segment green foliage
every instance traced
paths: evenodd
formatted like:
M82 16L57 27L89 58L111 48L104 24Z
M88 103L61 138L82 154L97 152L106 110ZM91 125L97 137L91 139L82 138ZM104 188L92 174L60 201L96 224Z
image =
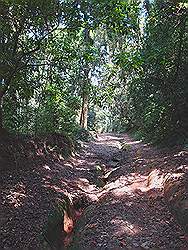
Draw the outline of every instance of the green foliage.
M47 85L43 91L38 95L36 94L31 100L22 99L18 96L7 96L4 100L4 115L5 119L4 122L5 126L9 128L10 131L25 133L39 134L43 134L57 132L64 132L70 134L74 134L78 127L76 123L76 117L79 107L80 107L78 98L72 96L67 93L61 91L57 86L53 85Z
M12 131L38 134L64 131L70 135L77 135L84 140L88 140L90 136L86 130L79 130L79 124L84 125L80 118L86 119L88 114L88 128L97 131L116 131L135 130L152 141L159 142L187 136L188 85L187 64L188 64L187 5L170 1L153 1L153 3L145 2L145 10L142 1L100 1L96 0L86 1L20 1L4 1L0 2L0 20L0 105L3 99L4 126Z
M186 67L188 61L187 46L188 37L185 31L185 27L187 20L187 9L172 5L164 4L162 8L160 4L156 4L152 6L147 22L146 36L143 43L143 47L140 51L140 55L142 56L142 64L143 74L141 75L128 85L128 91L129 99L135 114L133 122L139 124L139 128L148 139L159 142L174 138L174 139L178 136L186 137L186 131L187 121L184 115L186 113L187 105L186 94L188 90L186 82L187 82Z
M113 106L111 103L112 127L117 131L124 131L129 129L139 131L143 136L151 141L157 142L172 141L176 142L178 138L187 138L187 132L188 120L186 115L188 107L187 92L188 94L188 87L187 83L188 79L187 70L188 56L188 36L186 32L187 22L187 8L180 5L162 1L156 1L149 6L149 13L145 12L143 19L145 24L143 31L142 41L140 40L139 31L136 36L132 35L132 42L124 41L115 51L113 59L113 67L109 75L115 84L113 100Z

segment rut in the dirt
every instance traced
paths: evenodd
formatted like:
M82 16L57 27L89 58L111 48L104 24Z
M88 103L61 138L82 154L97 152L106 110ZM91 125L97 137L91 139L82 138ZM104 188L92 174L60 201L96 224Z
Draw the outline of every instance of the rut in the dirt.
M76 226L72 244L69 249L113 249L126 248L130 249L134 248L147 249L187 249L188 246L186 242L184 233L170 213L163 198L161 190L161 183L154 180L155 186L152 182L148 187L148 176L152 170L156 171L156 166L158 170L164 167L164 158L167 165L166 160L168 152L164 153L151 148L147 145L145 145L138 141L133 141L127 135L101 135L99 140L86 146L86 150L85 159L90 167L89 172L95 172L96 167L105 172L103 173L98 172L98 176L93 174L87 180L88 185L87 194L91 197L96 196L95 202L90 206L86 210ZM174 162L169 157L169 165L173 162L174 166L172 164L170 169L178 167L177 165L185 163L183 157L181 163L180 159ZM98 185L98 179L103 181L102 185ZM163 170L168 172L168 166ZM121 149L123 144L124 150Z
M127 135L102 134L95 141L84 143L82 151L67 161L62 160L41 162L33 168L26 170L8 171L2 174L2 193L1 222L2 234L1 249L42 249L48 247L41 240L41 234L48 223L49 213L54 211L54 205L56 200L63 200L66 194L72 201L69 212L64 206L60 216L59 243L55 234L55 242L60 248L77 249L130 249L134 248L141 249L188 249L184 232L171 214L164 200L161 190L161 182L155 181L158 175L152 174L157 171L167 173L187 164L186 155L181 154L177 157L180 148L158 150L140 142L132 139Z

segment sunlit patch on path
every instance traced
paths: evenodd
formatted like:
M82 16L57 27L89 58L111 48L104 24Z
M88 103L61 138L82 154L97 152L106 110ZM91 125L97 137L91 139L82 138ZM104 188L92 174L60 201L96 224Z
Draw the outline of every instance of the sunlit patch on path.
M37 165L33 170L8 172L3 175L2 184L2 203L0 220L2 231L2 244L8 248L14 246L14 249L26 249L31 246L40 250L40 242L38 238L53 206L55 198L60 198L65 194L77 198L86 197L89 202L86 208L77 217L70 218L65 214L64 218L66 222L62 231L66 232L63 241L65 246L69 249L136 249L188 249L185 234L169 211L163 197L163 177L175 169L183 169L187 167L186 153L178 148L160 150L140 141L134 140L125 134L102 134L94 141L84 143L82 150L74 155L67 161L49 162Z
M91 154L83 154L86 161L83 165L90 169L91 174L96 165L101 165L105 170L104 176L108 176L104 186L98 187L93 179L80 179L79 182L81 189L90 195L97 197L93 207L87 209L84 216L80 220L76 229L72 245L81 249L85 247L88 249L114 249L118 248L157 249L166 249L179 248L186 249L187 246L183 232L169 212L163 200L162 185L162 179L159 170L162 166L161 153L147 144L142 143L142 141L135 141L126 135L102 134L97 141L87 144L86 151ZM121 147L122 143L129 146L125 147L127 160L123 155Z

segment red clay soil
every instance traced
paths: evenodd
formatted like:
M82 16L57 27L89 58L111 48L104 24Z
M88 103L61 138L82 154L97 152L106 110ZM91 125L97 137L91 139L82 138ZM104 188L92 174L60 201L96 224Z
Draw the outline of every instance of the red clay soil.
M188 249L188 245L185 239L185 235L183 231L169 212L163 198L160 186L147 186L148 175L153 170L157 169L165 173L174 172L180 167L186 169L188 161L187 157L188 153L180 147L158 149L134 140L127 135L106 134L102 134L96 141L85 143L81 153L71 157L69 161L64 161L60 159L55 161L47 158L42 161L35 161L35 164L28 160L28 166L32 165L32 167L2 171L0 176L1 190L0 225L1 229L0 242L0 249L41 249L40 234L47 220L49 212L52 208L55 199L65 193L79 197L84 194L92 201L92 205L88 206L75 226L72 236L72 241L68 247L70 249ZM120 142L126 142L125 150L120 149ZM100 179L102 170L103 173Z

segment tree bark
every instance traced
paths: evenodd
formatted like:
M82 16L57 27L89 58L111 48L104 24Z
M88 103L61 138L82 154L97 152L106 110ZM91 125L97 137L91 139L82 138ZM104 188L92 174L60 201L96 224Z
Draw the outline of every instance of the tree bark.
M88 109L89 91L90 80L89 75L91 69L89 63L86 59L85 65L83 65L84 78L85 78L83 82L82 89L82 106L80 118L80 126L83 128L87 129L87 125ZM90 44L91 42L90 31L89 27L86 27L83 32L84 34L84 38L86 49Z
M3 117L2 104L4 94L2 90L0 92L0 133L3 129Z
M0 99L0 132L3 128L3 121L2 108L2 103L1 105L2 101Z
M88 95L85 93L83 93L82 102L82 106L80 118L80 126L83 128L87 129L87 124L88 108Z
M3 98L5 94L8 89L10 84L10 80L7 80L0 78L0 134L1 134L6 131L3 127L3 107L2 109L3 102ZM3 83L4 81L4 85Z

